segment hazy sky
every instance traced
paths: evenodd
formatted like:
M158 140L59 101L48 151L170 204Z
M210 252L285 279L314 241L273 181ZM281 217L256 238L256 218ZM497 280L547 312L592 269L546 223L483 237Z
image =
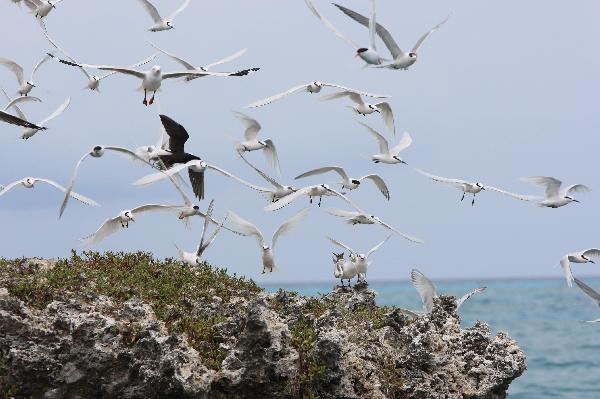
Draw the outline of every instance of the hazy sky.
M450 20L421 47L418 62L408 71L363 69L350 46L333 35L309 11L302 0L254 0L195 1L176 19L174 31L154 33L144 31L152 22L137 1L66 0L46 20L50 36L81 62L128 66L152 53L148 40L202 66L247 46L247 54L220 70L259 66L262 70L247 78L201 78L189 84L169 80L157 96L163 112L184 125L190 133L187 150L254 183L265 183L236 157L229 136L241 137L243 129L230 112L237 109L258 119L263 126L262 137L274 139L281 159L284 183L310 168L339 164L356 176L377 172L387 181L393 198L389 203L368 183L350 195L357 203L404 232L426 240L419 246L395 236L374 256L368 279L405 279L413 266L436 278L535 276L560 276L559 259L565 252L598 246L598 177L600 56L598 44L600 4L596 1L413 1L379 0L378 19L405 49L411 48L420 35L451 13ZM20 129L1 124L0 184L27 176L46 177L66 184L78 158L96 144L131 146L154 143L160 130L156 106L144 107L136 78L118 75L102 82L101 95L80 89L87 83L79 71L50 61L38 71L34 92L45 102L22 107L33 122L40 121L71 95L72 106L45 131L26 141L19 140ZM57 220L61 194L40 184L33 190L17 189L0 198L0 218L3 233L0 248L1 256L64 256L79 245L78 239L95 231L106 218L143 203L178 203L179 197L167 181L139 189L130 184L150 171L111 153L83 164L75 191L95 199L103 206L93 209L72 201L62 221ZM323 211L329 207L346 208L338 199L325 198L321 209L314 207L306 222L279 241L277 252L280 273L263 277L256 241L223 233L206 255L210 262L264 282L289 280L308 281L333 279L328 234L364 252L388 235L386 230L372 226L350 227ZM244 104L314 79L392 95L398 136L406 129L413 135L413 144L403 155L409 166L372 164L366 157L378 150L375 142L355 120L360 120L387 134L380 117L356 117L345 106L349 101L318 102L316 95L300 94L259 110L243 110ZM570 183L585 183L596 190L577 197L583 202L558 209L543 209L493 193L482 193L473 208L468 201L460 202L461 192L419 176L411 167L418 167L438 175L478 181L520 193L539 194L542 190L517 180L524 175L551 175ZM131 227L108 238L96 250L153 251L158 257L175 256L174 242L190 251L196 246L202 222L198 217L187 231L173 215L144 215ZM277 213L264 213L265 199L241 185L210 172L206 176L206 202L215 197L219 217L229 209L258 225L268 237L282 221L309 203L305 199ZM8 1L0 1L0 36L5 38L0 56L21 62L27 73L49 48L33 16ZM339 12L328 1L314 0L315 5L341 30L360 44L367 43L367 30ZM13 93L17 87L13 74L1 68L0 84ZM363 0L340 0L344 5L368 15L370 2ZM338 182L334 174L293 182L297 185ZM156 7L166 15L180 3L176 1L155 0ZM169 59L160 56L155 62L171 71L182 69ZM247 155L256 164L271 173L260 152ZM599 273L597 266L576 266L575 274ZM378 43L381 53L388 55L383 43Z

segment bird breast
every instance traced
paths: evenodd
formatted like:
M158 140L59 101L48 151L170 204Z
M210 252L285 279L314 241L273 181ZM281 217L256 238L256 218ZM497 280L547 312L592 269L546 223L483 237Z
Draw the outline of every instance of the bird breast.
M369 104L360 104L356 106L355 107L356 112L357 112L363 115L368 115L373 113L376 112L376 109L371 108L367 105Z
M377 65L381 64L382 60L378 53L375 51L371 49L367 50L360 53L359 52L359 57L365 61L367 63L373 65Z

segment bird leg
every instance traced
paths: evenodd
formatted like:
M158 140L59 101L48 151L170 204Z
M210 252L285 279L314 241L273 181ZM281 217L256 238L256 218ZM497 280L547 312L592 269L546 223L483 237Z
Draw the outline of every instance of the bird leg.
M147 98L147 92L145 88L144 90L144 97L143 104L147 106L148 105Z
M154 101L155 97L156 90L155 92L154 90L152 97L149 102L149 105L152 105Z
M473 206L475 202L475 198L476 194L473 194L472 205Z
M309 203L312 204L313 202L312 196L309 196L310 200Z
M465 192L464 191L461 199L461 201L463 201L465 196Z
M319 199L318 207L322 206L321 205L322 200L322 196L320 196Z

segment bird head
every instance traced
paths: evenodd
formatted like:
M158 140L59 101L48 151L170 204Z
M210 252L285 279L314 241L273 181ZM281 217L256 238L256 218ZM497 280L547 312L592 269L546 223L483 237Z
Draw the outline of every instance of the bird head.
M101 157L104 153L104 149L102 146L98 145L96 146L94 146L90 152L90 155L93 157Z
M51 1L47 1L47 2L52 8L56 9L56 8L55 4L51 3Z
M375 107L374 105L370 104L368 104L368 108L374 111L375 112L380 113L380 110Z
M94 75L90 78L94 81L99 81L100 79L98 76Z
M131 211L125 211L123 214L124 217L128 220L135 222L133 215Z
M481 189L481 190L485 190L485 189L484 185L478 182L474 185L477 187Z
M366 255L364 254L358 254L358 258L362 261L365 261L366 259Z
M264 244L262 247L263 251L268 251L270 248L268 245Z
M417 53L413 52L410 52L408 55L410 58L415 59L417 58Z
M369 48L358 48L356 52L355 57L359 57L361 54L369 50L367 49Z
M156 65L152 67L151 72L156 75L160 73L161 71L161 67L157 65Z
M202 169L203 169L207 168L208 164L206 161L201 161L199 165Z
M28 81L25 83L33 88L37 87L36 86L33 82Z
M397 156L396 155L392 157L394 159L400 163L408 165L407 164L407 163Z
M325 189L326 190L330 190L330 189L329 185L325 184L321 184L321 187Z
M200 207L199 209L199 206L195 205L192 207L194 211L199 211Z
M25 184L30 187L34 185L35 181L36 180L30 177L26 177L28 178L25 178Z
M351 182L352 183L356 185L360 185L361 184L360 180L354 179L352 179Z
M167 20L166 25L169 29L173 29L174 27L170 21L168 21Z
M333 262L336 263L339 261L344 259L344 252L337 254L339 253L332 252L333 256Z

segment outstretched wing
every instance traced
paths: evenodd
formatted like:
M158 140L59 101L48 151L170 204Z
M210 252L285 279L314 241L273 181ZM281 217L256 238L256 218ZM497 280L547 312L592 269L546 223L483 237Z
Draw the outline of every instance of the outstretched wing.
M271 139L264 140L265 146L263 153L267 161L277 172L277 173L281 173L281 169L279 160L276 147L274 143Z
M230 211L228 212L229 218L233 224L237 226L242 233L246 235L251 235L256 238L258 243L261 248L264 244L264 238L262 234L255 225Z
M414 46L412 50L413 53L417 53L419 48L423 43L429 36L431 34L441 27L444 24L448 21L449 17L449 16L442 21L432 28L432 29L421 36Z
M600 294L596 291L584 283L580 280L576 278L574 280L577 286L596 303L597 306L600 307Z
M360 124L366 128L372 136L372 137L376 139L378 143L380 153L384 154L388 154L390 152L389 147L388 141L385 138L385 137L369 126L362 122L358 122Z
M205 65L203 68L207 70L215 66L231 62L237 59L243 55L247 51L247 48L242 49L237 52L212 63Z
M160 48L150 41L149 44L157 50L171 58L175 61L182 65L182 66L188 70L195 70L196 68L195 66L172 53L168 52L167 51Z
M295 177L296 180L299 179L311 176L319 175L333 171L340 175L343 180L347 181L349 178L345 171L342 167L338 166L328 166L320 168L314 169L299 175Z
M283 98L287 96L301 91L305 91L308 85L307 83L302 85L296 86L284 92L262 99L253 102L244 108L252 108L261 107L270 104Z
M582 184L575 184L567 187L565 191L567 192L565 193L578 192L588 192L592 190L588 187Z
M242 113L235 111L233 111L234 116L245 126L244 138L249 141L255 140L258 134L261 129L261 126L258 121Z
M24 82L23 69L20 65L13 61L5 58L0 58L0 65L2 65L9 69L10 71L14 73L16 77L19 84L21 86Z
M335 245L344 249L348 251L352 254L357 254L357 252L353 249L347 245L330 237L327 237L331 243L332 242Z
M79 194L71 191L69 194L71 197L85 204L93 206L98 206L98 203L97 203L93 200L89 198ZM51 180L42 178L37 178L34 180L43 182L52 186L58 189L63 192L67 192L67 189L61 185Z
M39 123L40 126L43 126L52 120L60 115L69 107L71 99L70 98L70 97L66 99L64 103L59 106L53 113Z
M169 15L167 19L170 21L173 21L178 14L179 14L188 7L191 2L191 0L185 0L180 7L171 14Z
M376 252L378 249L392 237L392 234L390 234L382 241L374 247L370 249L366 255L367 260L368 259L372 253Z
M411 272L411 280L420 297L422 301L424 310L428 313L432 311L433 307L433 301L434 297L437 297L437 293L436 288L433 282L422 273L414 268Z
M169 117L161 114L160 119L169 137L169 148L171 152L176 153L180 153L184 152L184 147L186 142L189 138L189 134L184 127Z
M390 192L384 180L379 176L375 174L369 174L371 175L367 175L360 178L359 181L366 180L371 180L376 186L387 200L390 200Z
M102 241L110 235L111 235L118 231L121 227L120 221L118 216L113 218L108 219L100 226L96 232L88 236L81 239L82 246L91 246L96 244Z
M150 16L155 23L159 23L163 21L158 11L154 5L147 0L138 0Z
M561 187L562 182L556 178L544 176L533 176L529 177L524 177L520 180L541 186L545 187L545 194L546 198L550 198L559 195L560 185Z
M46 128L32 123L3 111L0 111L0 120L7 123L27 128L31 129L40 130L45 130Z
M375 105L380 112L386 126L392 133L395 136L395 125L393 112L391 107L389 103L385 102L380 102Z
M337 36L351 45L354 49L358 49L359 47L355 42L343 35L340 31L335 28L333 24L319 13L310 0L305 0L305 2L308 7L315 16L321 20L321 22Z
M568 287L572 287L572 283L574 279L571 269L570 264L570 262L568 258L568 255L565 255L560 261L561 269L562 267L563 271Z
M279 226L279 227L273 235L272 240L272 249L274 250L277 241L280 236L288 232L293 228L299 224L307 215L310 211L310 207L306 207Z
M464 295L456 301L457 309L458 310L464 302L474 295L479 293L483 293L487 288L488 287L480 287L470 291Z

